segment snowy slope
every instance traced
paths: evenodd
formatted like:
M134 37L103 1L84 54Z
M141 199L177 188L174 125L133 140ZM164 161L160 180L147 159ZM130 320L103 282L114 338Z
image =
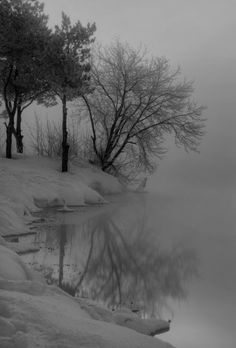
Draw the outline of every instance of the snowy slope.
M70 165L70 171L67 173L60 173L60 162L46 158L32 158L20 157L16 159L10 160L0 158L0 235L14 234L21 233L26 231L25 221L30 217L30 212L39 210L39 208L53 206L73 205L98 204L106 203L104 199L96 190L97 187L103 194L122 192L122 187L115 178L92 167L78 167L78 165Z
M17 255L3 246L0 246L0 341L0 347L9 348L75 348L79 347L88 348L94 348L98 347L109 348L171 348L172 346L157 339L146 336L124 327L99 320L91 319L95 315L91 315L82 308L77 300L66 294L58 288L46 285L44 282L36 280L35 275L32 271L28 270Z

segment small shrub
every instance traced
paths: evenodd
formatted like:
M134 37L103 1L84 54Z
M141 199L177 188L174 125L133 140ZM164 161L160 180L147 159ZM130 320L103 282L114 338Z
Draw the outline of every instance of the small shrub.
M62 133L61 126L60 122L53 120L46 120L46 122L42 122L38 115L35 115L35 123L34 127L30 127L30 131L31 145L34 151L39 156L45 156L53 158L61 157L62 147ZM81 134L80 119L72 117L68 119L68 142L70 146L69 153L69 158L78 157L82 159L88 159L88 146L89 148L88 136L85 134Z

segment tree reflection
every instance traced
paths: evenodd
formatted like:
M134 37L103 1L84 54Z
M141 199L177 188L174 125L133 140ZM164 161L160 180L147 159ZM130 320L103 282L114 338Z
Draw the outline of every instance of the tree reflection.
M112 307L132 304L140 308L149 316L154 316L164 308L168 308L168 302L169 298L181 300L186 296L187 282L197 275L198 261L194 251L181 245L165 248L161 244L158 239L158 228L149 228L146 214L145 202L136 198L134 204L116 206L113 211L109 209L104 213L92 218L81 225L72 222L70 217L63 216L60 222L60 227L49 232L45 236L43 267L53 267L53 272L49 273L53 282L57 281L58 285L73 295L86 296L95 300L101 301Z
M63 276L64 270L64 262L65 250L65 246L67 241L66 232L66 225L62 224L60 228L59 235L58 233L59 239L59 268L58 283L59 287L62 287Z
M191 278L197 275L197 258L194 251L180 246L174 247L169 250L163 250L157 241L157 232L146 227L146 223L145 214L139 218L128 227L124 225L121 221L110 214L104 214L98 218L89 221L86 229L89 234L87 241L89 246L83 272L75 282L76 292L80 295L85 294L95 300L101 300L111 306L116 306L133 303L137 305L150 315L155 315L163 306L167 306L166 298L183 299L186 295L186 283Z

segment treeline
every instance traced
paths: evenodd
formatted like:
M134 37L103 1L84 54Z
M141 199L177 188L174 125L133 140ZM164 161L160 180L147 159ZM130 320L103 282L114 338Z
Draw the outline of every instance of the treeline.
M12 158L12 140L15 136L18 153L23 153L23 136L21 128L22 112L34 102L49 106L61 103L62 109L62 139L61 150L62 164L61 168L63 172L68 170L68 158L69 148L67 124L67 102L77 99L77 107L84 109L91 126L91 134L92 158L87 159L100 166L105 171L128 177L141 172L152 172L155 167L156 157L161 157L166 151L163 145L166 133L173 134L177 145L182 145L187 150L197 150L203 133L204 121L202 115L203 107L192 102L193 84L180 78L180 69L172 70L166 58L150 58L143 49L132 49L128 44L123 44L117 41L106 47L92 47L96 28L95 23L84 26L78 20L74 25L66 14L62 13L61 24L50 30L48 24L48 16L44 15L44 4L34 0L1 0L0 5L0 96L6 118L6 158Z

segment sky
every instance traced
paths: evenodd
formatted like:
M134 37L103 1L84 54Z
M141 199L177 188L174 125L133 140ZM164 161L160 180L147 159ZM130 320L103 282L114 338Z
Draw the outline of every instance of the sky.
M72 21L80 20L83 25L95 22L97 27L96 40L107 45L117 38L128 43L132 46L144 45L152 56L165 56L173 67L180 65L184 77L194 82L195 89L194 98L198 103L208 107L204 113L206 120L206 133L200 148L200 154L186 154L183 150L176 149L171 143L167 158L159 166L165 170L175 170L179 176L184 175L195 180L199 175L203 185L211 184L211 180L220 185L230 185L234 183L236 167L236 158L234 130L236 126L235 116L236 78L236 47L234 43L235 39L236 25L235 17L236 9L236 0L126 0L45 0L45 11L49 16L50 27L60 23L62 10L69 15Z

